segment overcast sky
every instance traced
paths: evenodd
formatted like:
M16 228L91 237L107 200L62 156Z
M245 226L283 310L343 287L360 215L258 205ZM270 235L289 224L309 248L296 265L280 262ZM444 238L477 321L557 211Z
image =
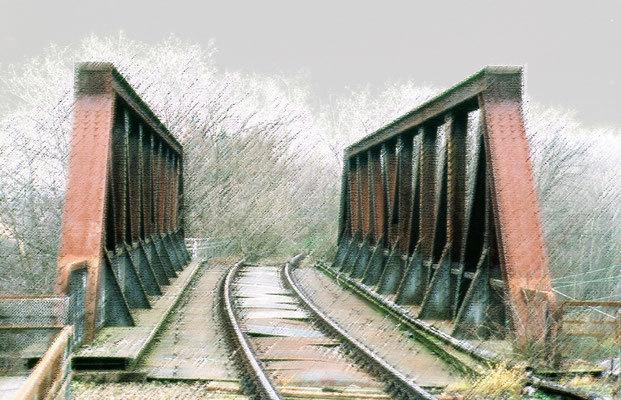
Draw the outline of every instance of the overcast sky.
M308 71L314 89L319 96L344 93L347 88L369 83L376 86L388 80L409 79L442 87L448 87L488 64L526 64L527 92L540 103L576 110L579 118L589 125L621 125L621 101L619 97L621 66L621 0L595 1L434 1L310 1L251 1L193 2L174 0L159 3L155 1L14 1L0 0L0 64L19 64L25 59L39 54L51 43L70 46L89 34L117 34L122 29L129 38L154 43L174 34L182 39L205 44L213 38L219 50L217 61L222 69L267 73L296 73L302 70Z

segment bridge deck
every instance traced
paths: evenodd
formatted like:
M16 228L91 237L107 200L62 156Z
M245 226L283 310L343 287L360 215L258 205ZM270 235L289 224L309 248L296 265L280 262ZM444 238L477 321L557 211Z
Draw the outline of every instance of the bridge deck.
M320 388L324 387L340 391L352 386L357 388L357 398L382 394L383 383L359 368L353 367L337 341L327 336L311 323L309 316L289 290L284 287L280 275L281 266L258 265L245 267L240 273L238 279L233 286L242 321L242 327L249 336L269 376L280 389L286 393L292 388Z
M498 355L506 359L510 359L512 348L511 341L504 339L493 339L489 338L485 339L478 339L474 337L461 340L470 344L476 348L480 348L487 351ZM425 321L446 334L451 335L455 327L454 321L444 320L434 320L430 319ZM416 316L420 314L421 308L422 307L413 305L407 306L399 306L407 311L408 311L411 316ZM387 300L395 302L395 295L389 295L391 296L386 296Z
M513 355L513 347L509 339L479 338L475 336L459 340L473 349L479 349L486 353L489 357L498 357L501 359L510 360ZM422 307L419 305L400 305L396 300L398 296L394 294L382 295L375 294L388 304L395 306L402 310L412 318L417 319ZM450 338L455 328L455 320L450 320L427 319L423 322ZM322 282L326 281L326 284L332 285L338 287L334 280L327 277L316 269L308 270L307 274L313 274L306 277L309 280L317 279ZM345 275L339 275L338 271L331 269L332 273L337 274L336 281L337 283L341 278L352 281L357 285L372 293L374 286L365 285L360 278L350 278ZM323 287L317 286L316 293L311 296L316 296ZM349 297L357 297L352 293L348 293ZM314 287L316 284L311 282L310 287Z
M357 339L376 351L387 361L401 371L405 373L417 384L424 387L444 387L457 380L459 375L455 373L449 365L444 365L442 361L422 345L411 338L392 321L372 308L356 295L342 288L331 279L316 269L309 266L294 270L295 279L299 282L305 293L315 301L317 306L325 312L329 312L330 316L343 328Z
M155 340L153 346L145 354L144 361L139 362L138 369L145 372L149 378L160 379L176 379L238 382L238 378L235 372L235 367L231 362L222 336L217 329L220 317L217 292L219 282L228 268L224 265L202 265L197 273L195 281L189 285L176 308Z
M124 364L120 367L126 367L138 360L157 333L172 310L179 300L182 294L198 270L200 265L199 261L194 261L183 270L167 289L165 293L154 300L151 309L136 310L134 317L136 325L129 327L105 327L98 332L92 344L84 347L78 351L74 358L74 365L86 368L102 366L114 359L115 365Z

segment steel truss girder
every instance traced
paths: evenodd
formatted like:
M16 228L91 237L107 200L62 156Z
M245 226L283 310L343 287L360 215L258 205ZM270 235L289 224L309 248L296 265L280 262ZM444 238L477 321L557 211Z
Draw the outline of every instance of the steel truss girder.
M550 329L547 313L556 305L552 294L531 162L522 113L522 69L518 67L487 67L476 74L351 146L345 150L338 251L335 266L385 295L395 295L397 303L420 305L420 318L453 320L455 335L480 337L503 336L509 331L520 345L543 340ZM477 156L469 157L467 143L471 112L481 110L473 141L478 147ZM525 292L539 292L538 301L523 296Z
M63 214L56 289L59 294L69 294L72 271L86 265L86 288L84 298L84 342L90 342L98 328L108 325L133 325L132 309L150 308L150 296L158 296L190 259L183 242L183 154L181 146L113 66L109 63L83 63L76 67L74 124L70 156L67 190Z

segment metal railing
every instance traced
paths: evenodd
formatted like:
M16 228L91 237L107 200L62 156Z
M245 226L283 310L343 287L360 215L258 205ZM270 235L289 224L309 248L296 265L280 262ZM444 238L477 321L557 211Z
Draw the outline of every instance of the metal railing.
M184 240L186 248L191 255L192 259L198 259L206 261L219 257L222 257L234 254L239 248L239 241L235 238L224 238L220 239L210 238L185 238Z

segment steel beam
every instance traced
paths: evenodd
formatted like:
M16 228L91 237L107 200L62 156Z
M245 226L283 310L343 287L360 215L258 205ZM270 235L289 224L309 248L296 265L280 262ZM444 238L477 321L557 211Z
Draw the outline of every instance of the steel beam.
M109 325L133 325L132 308L150 308L148 295L162 294L162 288L187 261L186 255L178 250L179 233L182 229L182 147L173 137L114 67L108 63L84 63L76 67L74 126L70 156L67 191L64 208L58 261L56 290L60 294L67 294L71 290L70 279L73 270L86 264L86 288L84 296L84 341L90 342L99 327Z
M543 340L551 329L546 316L556 303L551 289L532 168L521 109L522 71L520 67L486 67L481 71L346 149L343 162L350 169L344 177L343 197L350 213L341 213L341 225L352 228L348 232L354 239L345 247L341 239L338 258L352 275L368 285L376 285L380 294L396 294L396 302L404 304L422 304L420 317L454 320L455 332L497 336L509 325L519 345ZM476 140L478 155L469 160L466 146L470 113L479 109L481 114ZM442 124L446 129L446 143L441 157L437 157L439 128ZM531 291L546 294L532 298L522 294ZM466 210L466 193L470 193L470 208ZM481 329L471 328L481 320ZM472 171L473 177L467 177L465 171ZM490 279L497 283L490 288Z

